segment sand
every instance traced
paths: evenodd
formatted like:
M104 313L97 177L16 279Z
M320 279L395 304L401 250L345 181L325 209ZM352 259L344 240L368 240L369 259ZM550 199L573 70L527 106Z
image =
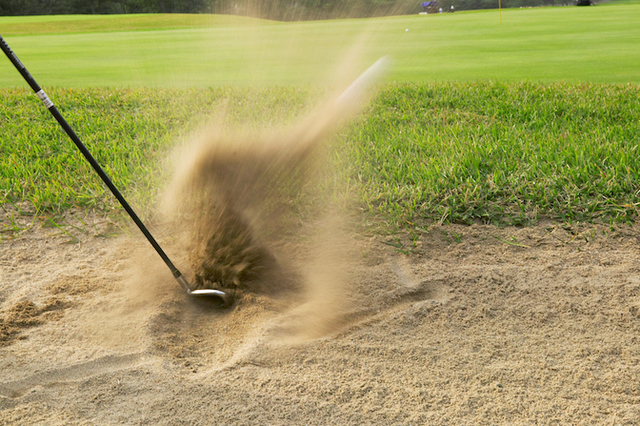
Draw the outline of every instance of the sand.
M640 227L589 225L562 227L546 221L528 228L501 228L484 225L435 225L424 229L412 253L400 253L396 247L413 248L412 242L390 237L348 234L349 255L343 256L345 288L331 287L330 274L314 273L331 296L308 293L298 297L248 294L228 310L211 310L191 304L153 251L136 233L114 237L100 236L109 224L91 215L82 219L94 232L78 232L74 241L54 228L33 228L0 243L0 319L4 331L0 343L0 424L162 424L640 424ZM314 256L314 242L293 240L288 247L293 265L307 265Z

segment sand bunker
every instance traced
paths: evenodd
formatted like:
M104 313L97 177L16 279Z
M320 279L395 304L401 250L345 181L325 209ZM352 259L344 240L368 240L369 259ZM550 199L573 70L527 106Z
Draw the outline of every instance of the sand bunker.
M0 317L26 318L16 339L0 347L0 424L210 424L212 420L226 424L506 424L544 423L635 424L639 423L640 295L638 227L560 227L550 222L523 229L486 226L433 226L420 234L413 254L399 253L386 237L348 236L359 257L349 259L350 268L344 271L348 300L331 331L304 339L290 338L306 327L304 303L292 306L289 300L252 293L228 310L206 310L190 303L161 262L142 238L109 238L78 235L80 243L68 245L67 238L45 228L2 243L0 254ZM305 266L315 250L304 242L288 248L297 255L291 262ZM54 321L37 314L52 296L65 303ZM147 262L146 278L131 277L129 264L132 257ZM135 293L134 285L146 286L144 292ZM411 248L412 241L392 240Z

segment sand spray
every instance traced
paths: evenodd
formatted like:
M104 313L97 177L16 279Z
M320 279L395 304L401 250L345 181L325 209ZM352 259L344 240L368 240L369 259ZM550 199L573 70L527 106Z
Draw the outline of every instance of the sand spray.
M341 294L345 291L343 256L336 251L336 247L345 247L339 240L344 222L330 206L329 200L316 223L302 227L291 210L291 200L312 186L325 165L326 143L334 131L362 110L372 94L372 86L387 65L387 59L379 60L348 86L331 94L299 122L284 127L254 130L224 128L219 120L213 120L193 137L190 142L178 150L174 176L165 193L161 206L166 222L188 255L192 283L198 288L215 288L230 292L240 304L247 293L293 298L300 301L297 310L305 310L298 316L316 324L304 328L312 334L321 334L331 328L340 309ZM306 233L311 256L305 264L293 266L284 239L302 232ZM353 67L353 63L345 63L343 71Z

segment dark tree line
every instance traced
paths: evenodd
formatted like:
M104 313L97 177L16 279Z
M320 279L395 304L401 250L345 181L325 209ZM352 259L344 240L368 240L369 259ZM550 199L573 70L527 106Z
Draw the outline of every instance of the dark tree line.
M0 15L40 15L63 14L106 14L129 13L198 13L206 11L209 0L0 0Z
M421 10L420 3L414 0L230 0L226 1L215 1L212 5L215 12L220 13L238 14L280 20L299 20L378 16L396 14L413 14Z
M0 0L0 16L23 15L86 14L155 13L214 13L235 14L281 20L298 20L412 14L421 11L420 1L410 0ZM498 8L498 0L438 0L438 6L447 11L453 3L457 10ZM575 0L501 0L502 8L565 4Z
M501 0L501 8L508 8L531 7L548 6L562 6L576 3L576 0ZM438 4L445 4L449 7L451 4L455 5L456 10L496 9L498 8L498 0L438 0Z

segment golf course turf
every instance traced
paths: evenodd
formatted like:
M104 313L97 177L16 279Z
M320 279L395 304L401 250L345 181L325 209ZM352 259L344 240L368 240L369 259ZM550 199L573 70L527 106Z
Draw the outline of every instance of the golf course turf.
M371 107L336 138L334 158L349 185L349 197L364 209L395 226L421 218L525 224L543 214L560 220L631 219L636 216L639 130L640 32L637 3L586 8L564 7L503 11L503 25L497 22L497 10L439 15L284 23L229 16L201 15L163 15L0 17L5 38L124 191L148 205L163 177L162 157L178 139L199 125L221 104L228 108L228 121L256 126L289 121L310 107L351 44L359 42L358 59L362 66L384 54L394 62ZM0 62L2 145L0 203L30 201L39 210L60 211L75 205L105 209L114 204L33 95L7 60Z

